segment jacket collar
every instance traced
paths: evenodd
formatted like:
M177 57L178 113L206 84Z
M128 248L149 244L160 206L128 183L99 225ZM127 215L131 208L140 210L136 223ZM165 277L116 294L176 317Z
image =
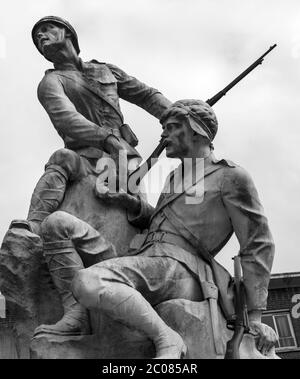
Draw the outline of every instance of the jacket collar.
M65 66L61 66L60 69L55 69L47 70L46 73L52 73L52 72L71 80L76 81L76 85L80 85L94 94L100 98L112 107L118 115L123 123L124 121L123 115L120 110L105 93L103 93L99 86L94 80L89 78L85 73L89 70L93 61L90 63L85 63L81 61L81 64L83 68L83 71L79 71L72 65L73 69L69 69L67 63ZM74 78L74 73L77 74Z
M73 71L84 72L85 68L85 64L86 65L80 57L79 59L79 67L77 67L74 63L70 62L64 62L55 65L54 71Z
M79 69L75 64L68 62L64 62L60 64L56 65L54 69L50 69L46 70L46 73L56 71L64 72L67 71L71 71L86 74L89 76L90 73L94 71L97 66L101 65L105 65L105 63L103 62L99 62L96 60L92 60L88 62L84 62L80 57L79 59Z

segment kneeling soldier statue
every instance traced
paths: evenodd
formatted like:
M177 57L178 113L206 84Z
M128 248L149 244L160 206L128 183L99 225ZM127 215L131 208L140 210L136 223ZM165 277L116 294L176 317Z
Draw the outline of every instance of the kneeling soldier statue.
M143 228L148 228L148 232L134 256L110 259L77 272L72 285L74 296L81 305L89 309L97 309L107 313L110 317L142 332L153 341L156 349L156 358L178 359L186 354L186 346L180 335L166 324L152 307L164 301L180 298L195 301L203 301L206 297L207 288L203 288L205 265L209 262L218 288L220 305L225 316L232 300L227 297L228 273L214 259L235 232L240 245L240 255L245 287L250 328L258 335L257 346L262 353L266 354L276 342L275 331L261 323L261 315L266 306L270 274L274 253L274 243L254 184L248 173L241 167L226 159L217 160L214 155L212 142L217 132L218 124L214 111L207 103L196 100L182 100L175 103L164 112L161 120L163 127L162 135L166 141L166 155L171 158L179 158L183 165L170 174L166 187L171 192L162 194L155 209L146 203L127 193L125 202L124 193L104 193L102 197L117 200L122 195L123 205L127 208L129 221ZM58 224L54 218L58 217L69 225L69 239L82 237L81 249L97 249L94 231L85 223L62 212L48 216L43 225L45 243L50 245L66 237L62 234L63 222ZM196 198L197 186L203 186L202 195ZM199 163L202 159L203 170L199 176ZM178 181L178 171L183 173L182 182ZM74 249L74 259L81 260ZM190 183L187 187L184 183Z

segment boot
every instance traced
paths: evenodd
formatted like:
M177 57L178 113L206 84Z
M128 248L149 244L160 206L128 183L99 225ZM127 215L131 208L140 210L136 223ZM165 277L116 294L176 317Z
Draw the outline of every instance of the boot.
M155 359L183 359L187 352L187 348L183 340L179 334L169 327L164 322L153 308L139 292L128 286L117 283L112 283L110 290L108 294L108 299L106 299L106 294L100 296L100 308L102 301L106 302L108 300L109 307L108 311L109 316L126 324L130 327L133 327L146 334L153 342L155 346L156 354Z
M121 283L113 282L105 285L101 285L101 291L99 287L99 278L93 279L93 276L89 276L88 269L81 272L79 272L73 282L73 291L78 301L90 309L98 309L106 313L109 317L143 333L153 341L156 351L156 355L155 359L182 359L186 354L187 348L183 340L179 334L166 325L147 300L137 291L131 287Z
M156 351L156 355L155 359L182 359L186 356L187 352L187 348L183 340L180 335L171 328L167 327L164 332L159 335L155 340Z
M41 231L40 226L44 219L49 215L58 209L63 200L66 188L67 180L66 174L63 174L63 170L59 171L52 168L48 168L40 179L35 188L32 197L27 220L13 220L9 228L20 228L28 230L35 234L40 235Z
M68 252L52 253L45 253L45 256L52 279L61 297L64 311L64 317L54 325L40 325L35 331L34 336L42 333L58 335L64 336L85 335L91 334L88 312L83 306L76 301L71 291L71 283L75 273L84 268L81 259L75 250Z

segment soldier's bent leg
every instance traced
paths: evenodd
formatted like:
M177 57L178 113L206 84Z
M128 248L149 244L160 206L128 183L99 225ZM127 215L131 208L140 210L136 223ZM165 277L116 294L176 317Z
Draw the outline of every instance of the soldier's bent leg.
M179 359L186 353L186 347L181 337L173 330L166 325L153 308L150 303L154 305L173 298L184 298L197 301L202 300L202 294L197 280L190 275L183 265L170 258L164 257L148 257L139 256L113 259L80 271L76 274L72 286L74 295L78 301L90 309L100 309L116 320L143 332L154 342L156 350L156 358L163 359Z
M64 198L67 182L79 179L80 175L82 175L82 164L80 156L74 151L67 149L60 149L51 156L45 167L45 172L38 182L34 190L31 200L27 221L13 221L12 226L22 227L27 229L36 234L40 234L40 226L43 220L49 215L57 210Z
M42 232L44 244L44 255L53 281L61 297L64 311L64 317L53 325L41 325L35 331L35 335L42 333L61 335L77 335L90 334L90 329L88 313L84 306L80 304L75 300L71 291L71 283L74 276L78 271L84 268L84 264L80 255L94 255L98 261L115 255L113 246L104 240L96 230L86 223L75 217L65 212L57 211L45 219L42 225Z

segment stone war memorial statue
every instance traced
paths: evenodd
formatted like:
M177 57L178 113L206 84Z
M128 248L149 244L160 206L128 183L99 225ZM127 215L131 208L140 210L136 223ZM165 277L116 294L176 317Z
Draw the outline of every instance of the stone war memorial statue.
M157 90L146 85L114 65L96 61L84 62L79 58L80 48L75 28L60 17L49 16L41 19L33 26L32 37L38 51L55 66L47 71L38 88L38 97L66 146L52 155L45 167L45 172L34 189L27 220L13 220L3 240L0 253L0 288L15 319L13 330L19 358L45 359L50 358L172 358L224 358L228 342L234 333L226 327L235 317L235 297L232 276L214 259L235 232L240 244L240 256L249 320L249 333L244 335L239 348L240 358L275 359L274 347L277 339L275 332L261 321L261 314L266 307L268 286L274 253L273 240L252 179L245 170L227 159L215 159L212 142L219 128L216 115L208 103L198 100L182 100L172 103ZM121 184L121 173L134 173L142 159L136 149L138 139L124 120L120 107L119 97L136 104L160 120L167 158L180 158L182 163L169 177L155 209L149 205L142 187L133 191L129 184L127 193L120 184L114 190L110 185L113 180ZM106 182L98 182L105 170L103 162L114 162L115 169Z

